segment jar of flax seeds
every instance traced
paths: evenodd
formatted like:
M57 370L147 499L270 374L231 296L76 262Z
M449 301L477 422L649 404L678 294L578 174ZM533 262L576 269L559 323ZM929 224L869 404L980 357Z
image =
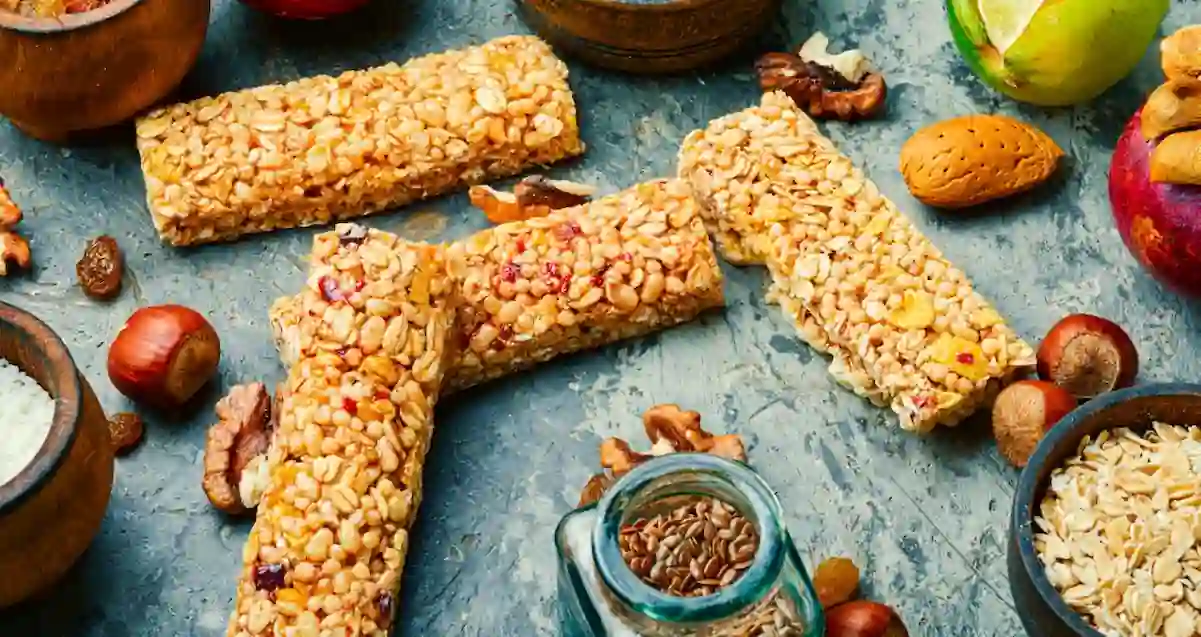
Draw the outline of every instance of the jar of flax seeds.
M821 637L824 633L824 617L811 581L783 523L779 503L769 486L746 465L708 454L676 453L652 459L632 470L611 487L598 503L575 510L563 519L555 532L559 561L559 620L563 637Z

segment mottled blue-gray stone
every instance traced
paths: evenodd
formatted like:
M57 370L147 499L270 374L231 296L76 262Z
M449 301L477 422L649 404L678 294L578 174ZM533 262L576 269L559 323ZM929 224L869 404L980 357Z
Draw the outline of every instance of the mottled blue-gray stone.
M400 604L399 634L410 636L553 636L556 561L551 532L597 465L597 443L609 435L641 440L639 413L656 402L674 402L701 411L710 430L746 434L752 461L781 496L791 531L810 565L828 555L849 555L864 568L866 594L896 605L915 635L1011 637L1021 632L1003 569L1007 514L1016 474L996 455L983 419L921 439L899 432L892 416L835 387L821 359L795 340L792 326L763 301L763 270L727 268L729 309L661 335L569 358L461 395L441 407ZM148 218L131 130L121 131L113 140L69 149L32 142L0 122L0 172L29 213L24 225L38 262L31 275L0 280L0 299L36 312L61 334L110 413L130 407L105 379L105 346L135 306L183 302L210 316L225 344L220 381L205 399L204 409L172 421L150 417L146 445L118 463L113 499L101 534L76 570L42 601L0 615L0 634L11 637L223 636L248 523L230 521L210 509L200 487L202 445L216 395L237 382L282 379L265 320L270 299L299 289L312 230L281 232L226 245L180 250L161 245ZM1124 121L1160 79L1152 51L1133 76L1088 107L1043 111L1007 101L977 82L954 52L939 1L787 0L778 25L762 47L796 45L818 28L832 37L832 49L860 46L883 70L891 87L887 118L878 122L826 125L828 132L1033 342L1064 313L1089 310L1125 324L1141 348L1147 380L1194 379L1200 374L1197 307L1165 292L1136 267L1113 228L1106 196L1108 157ZM382 63L525 30L508 1L380 0L356 15L323 23L284 24L228 0L217 0L204 56L182 91L191 96ZM553 169L553 175L614 191L635 181L673 173L676 145L687 131L757 100L749 56L708 72L668 78L625 77L571 62L588 152L581 161ZM914 129L950 116L979 112L1012 114L1046 129L1069 154L1065 176L1045 189L971 215L938 215L910 199L897 171L897 150ZM116 236L128 254L128 290L112 305L88 301L74 283L73 266L87 239L104 232ZM368 224L419 238L461 237L486 224L460 194L368 220ZM1166 29L1201 21L1201 4L1175 0Z

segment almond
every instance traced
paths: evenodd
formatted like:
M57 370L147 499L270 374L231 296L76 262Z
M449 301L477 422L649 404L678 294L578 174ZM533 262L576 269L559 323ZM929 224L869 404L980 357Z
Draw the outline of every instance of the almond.
M1026 191L1047 180L1055 170L1064 153L1051 138L1035 127L1008 117L996 115L972 115L942 121L920 130L907 141L901 150L900 169L912 196L928 205L944 208L962 208Z

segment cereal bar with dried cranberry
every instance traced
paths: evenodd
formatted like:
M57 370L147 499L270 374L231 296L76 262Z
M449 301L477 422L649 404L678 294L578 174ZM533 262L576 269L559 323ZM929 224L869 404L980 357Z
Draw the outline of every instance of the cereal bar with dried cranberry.
M345 224L316 238L310 281L299 297L305 311L297 318L309 338L300 344L287 379L268 461L270 480L259 503L256 520L243 552L243 569L227 634L232 637L354 635L386 637L392 624L412 523L421 500L422 470L432 431L432 414L451 349L457 290L445 274L444 247L400 242L392 235Z
M414 58L407 62L231 92L158 109L137 120L136 131L150 214L161 239L175 246L235 239L246 234L348 220L579 155L584 151L566 66L542 40L527 36L506 36L472 47Z
M463 299L457 322L459 353L447 370L446 391L460 390L529 367L561 355L607 344L692 320L703 311L724 305L723 278L688 187L678 180L662 180L646 183L587 204L554 212L547 216L495 226L447 247L448 266ZM273 304L270 314L277 345L286 364L295 357L299 344L312 337L301 330L297 319L304 311L298 299L286 296Z
M954 425L979 408L989 404L1001 386L1034 364L1033 352L974 289L966 275L947 260L816 127L783 93L768 93L759 105L715 120L707 129L689 134L680 153L680 174L687 178L702 205L702 214L718 235L723 254L740 263L767 263L773 281L767 297L785 309L806 341L833 355L832 373L843 383L878 403L889 404L906 430L925 432L939 424Z

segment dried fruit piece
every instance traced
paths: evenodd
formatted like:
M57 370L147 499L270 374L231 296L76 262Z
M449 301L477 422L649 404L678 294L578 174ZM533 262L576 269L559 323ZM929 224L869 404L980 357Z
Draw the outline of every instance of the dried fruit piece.
M603 496L605 492L617 479L603 472L592 476L586 484L582 491L577 507L584 507L600 500Z
M1140 113L1141 130L1144 138L1154 141L1169 133L1201 125L1201 81L1191 79L1171 81L1165 83L1152 92Z
M1077 399L1087 400L1107 392L1132 385L1138 371L1138 354L1130 337L1120 326L1104 318L1086 314L1075 314L1065 317L1053 326L1040 345L1037 357L1039 377L1060 386Z
M867 58L857 49L835 55L828 52L829 39L819 32L811 36L797 54L778 52L768 53L755 62L761 88L766 92L781 90L812 117L822 119L835 118L846 121L873 117L881 112L886 100L887 88L882 75L873 71Z
M282 564L259 564L254 568L253 579L256 589L267 592L274 592L284 587L286 583L286 569Z
M1150 180L1155 183L1162 183L1182 185L1201 185L1201 129L1173 133L1157 144L1152 152L1150 162Z
M979 344L969 340L943 332L929 347L928 355L930 360L947 366L951 371L972 381L977 381L988 377L988 360Z
M602 467L611 471L613 475L618 477L623 476L639 464L648 460L651 456L640 454L632 451L628 443L618 438L607 438L600 447L600 461Z
M230 514L242 514L256 507L268 476L263 458L267 452L272 432L269 426L272 421L272 399L261 382L234 386L227 396L218 402L215 410L219 422L211 427L207 435L204 462L203 488L211 503L218 509Z
M944 208L963 208L1027 191L1046 181L1055 172L1064 153L1052 139L1036 127L1006 116L992 115L972 115L945 120L919 130L903 146L900 155L900 171L912 195L927 205Z
M23 219L22 212L12 199L9 192L5 186L3 179L0 179L0 231L9 231Z
M822 607L827 609L850 600L855 594L858 589L860 581L860 571L851 559L843 557L827 558L819 564L814 573L812 581Z
M908 637L908 632L902 621L895 611L886 605L871 601L859 600L845 603L828 610L826 614L826 637Z
M1025 467L1031 455L1047 431L1077 406L1076 400L1067 391L1048 381L1024 380L1010 385L998 395L992 410L992 425L999 452L1014 466L1020 468Z
M84 292L89 297L100 300L108 300L116 297L120 293L124 266L122 253L114 238L104 235L91 240L88 244L81 259L76 264L77 277Z
M1195 25L1182 28L1166 38L1161 43L1161 65L1165 76L1168 80L1201 79L1201 25Z
M0 278L8 275L10 266L15 266L22 269L28 268L31 263L31 250L25 239L10 231L0 231Z
M498 224L545 216L554 210L580 205L588 202L595 189L590 186L562 180L551 180L539 175L535 175L526 178L519 182L512 193L498 191L488 186L474 186L469 189L469 198L472 204L484 212L489 221Z
M914 290L910 289L904 291L901 305L890 312L888 318L889 322L902 329L911 330L924 329L934 323L935 313L933 299L930 294L922 290Z
M122 412L116 414L108 420L108 426L110 441L117 455L121 456L126 454L138 445L143 438L144 430L144 425L142 420L136 413Z

